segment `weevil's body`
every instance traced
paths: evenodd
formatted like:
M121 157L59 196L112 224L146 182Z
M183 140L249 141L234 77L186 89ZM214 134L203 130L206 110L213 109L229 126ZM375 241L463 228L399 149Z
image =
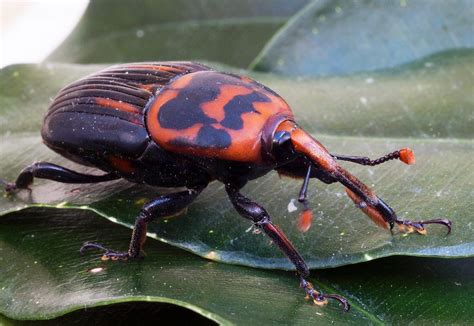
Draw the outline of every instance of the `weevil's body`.
M191 63L149 63L114 67L80 80L63 89L55 99L46 116L42 131L45 144L62 155L79 163L95 166L105 171L115 173L131 181L164 187L197 186L215 180L241 184L267 173L276 167L274 159L269 155L276 126L284 120L293 119L293 115L286 102L271 90L247 78L213 71L205 66Z
M123 178L133 182L163 187L186 187L190 190L163 195L145 204L137 217L128 252L123 253L110 250L96 243L86 243L82 249L97 248L105 251L104 258L127 259L139 257L145 239L147 223L154 219L178 213L193 201L209 182L217 180L223 183L231 201L238 213L263 230L294 264L300 279L300 285L315 303L322 304L329 298L337 299L348 309L347 299L337 296L318 293L307 280L309 271L303 259L280 229L273 224L269 215L264 208L241 194L240 190L246 183L275 169L281 174L304 179L299 199L304 205L301 230L307 230L311 217L306 197L309 178L317 178L326 183L339 182L345 186L349 196L370 218L383 227L398 225L401 229L425 233L424 224L442 224L451 229L449 220L434 220L415 222L398 220L394 211L354 176L337 164L336 159L350 161L365 165L374 165L397 158L410 165L415 160L409 149L399 150L373 161L365 157L331 155L324 147L296 124L291 110L286 102L272 90L248 78L214 71L204 65L188 62L157 62L115 66L84 78L62 89L51 105L45 117L42 133L45 144L60 154L78 163L97 167L107 173L102 175L89 175L76 172L50 163L36 163L24 169L14 183L7 183L6 191L28 188L35 177L70 183L91 183Z

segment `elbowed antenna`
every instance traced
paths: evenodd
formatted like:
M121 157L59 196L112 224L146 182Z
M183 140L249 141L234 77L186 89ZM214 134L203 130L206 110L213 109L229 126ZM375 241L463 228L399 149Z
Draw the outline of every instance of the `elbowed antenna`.
M399 150L392 152L374 160L367 157L355 156L348 156L335 154L331 154L332 157L338 160L342 160L351 162L356 163L362 165L366 165L373 166L381 164L390 160L398 159L408 165L411 165L415 163L415 157L413 151L409 148L406 147Z

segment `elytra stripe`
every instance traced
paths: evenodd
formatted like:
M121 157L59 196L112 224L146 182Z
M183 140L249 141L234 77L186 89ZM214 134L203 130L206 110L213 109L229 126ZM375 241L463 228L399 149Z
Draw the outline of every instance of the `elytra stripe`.
M133 164L130 160L125 159L118 156L109 156L109 161L114 168L119 171L125 173L132 173L134 169Z
M131 65L127 67L136 68L138 68L151 70L156 71L163 71L173 73L182 73L184 70L180 68L170 66L158 65Z
M111 108L130 113L140 114L141 110L135 106L131 104L124 102L109 99L103 98L96 98L95 100L98 105Z

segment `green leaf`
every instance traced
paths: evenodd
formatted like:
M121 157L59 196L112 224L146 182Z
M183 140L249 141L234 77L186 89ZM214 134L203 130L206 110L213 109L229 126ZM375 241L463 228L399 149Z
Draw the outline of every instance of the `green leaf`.
M424 140L429 139L464 139L469 140L474 137L474 94L472 86L474 79L474 49L445 51L396 68L339 77L335 76L322 78L302 78L276 77L270 74L259 74L255 76L264 83L270 84L279 93L283 95L295 112L298 122L307 130L315 134L322 134L336 136L362 136L374 138L407 138Z
M189 309L177 305L150 301L128 301L108 305L83 308L52 319L37 321L24 321L14 320L0 315L0 325L7 326L13 325L18 326L23 325L32 326L65 325L122 325L141 325L145 326L152 325L156 325L156 321L165 321L172 320L175 325L189 324L196 325L216 325L217 323Z
M418 1L396 0L387 1L367 0L313 1L292 18L272 39L250 66L255 70L276 72L280 74L299 76L306 75L319 76L348 74L398 66L444 50L474 47L474 26L472 18L474 14L474 7L471 0L443 1Z
M272 36L286 21L289 17L306 4L307 0L286 1L282 0L273 1L255 0L238 1L228 0L203 0L191 2L186 0L152 0L126 1L102 0L91 2L83 18L76 28L66 40L47 60L53 61L83 63L116 62L201 59L218 61L236 66L246 67L254 58ZM129 15L123 13L134 13Z
M81 256L77 250L85 240L108 238L111 244L117 246L128 236L127 230L106 222L87 211L77 212L69 210L29 210L2 218L0 223L1 245L0 308L1 313L15 319L48 319L86 306L97 306L129 301L149 301L170 303L188 308L220 323L238 321L245 324L266 316L278 321L315 319L344 321L352 318L363 320L365 316L356 309L349 315L342 312L335 304L320 312L322 316L315 314L318 310L303 300L304 295L293 273L274 272L270 273L264 271L211 262L154 241L148 247L150 254L143 260L124 263L101 262L96 255ZM266 311L251 308L266 306ZM103 270L94 274L94 268ZM270 317L266 314L274 309Z
M473 200L474 171L471 167L473 148L472 134L473 108L472 80L473 51L455 51L430 59L434 64L428 68L420 63L376 74L322 79L290 79L267 75L255 75L258 79L278 91L293 107L298 121L326 145L331 152L375 157L404 146L412 146L417 154L418 164L409 167L395 162L372 168L343 164L371 186L405 219L451 218L454 224L452 235L445 237L445 228L430 226L428 236L394 234L378 228L352 205L339 184L327 185L314 181L310 185L309 196L316 220L310 231L304 234L298 232L295 225L299 211L288 213L288 204L297 197L301 181L280 178L273 173L252 182L243 191L266 208L313 268L344 265L397 254L424 256L463 257L473 256L474 248L470 204ZM183 216L157 221L149 226L149 236L191 251L214 260L268 268L294 268L264 235L253 235L250 223L240 217L231 206L220 184L213 182ZM61 85L89 73L99 67L59 65L35 66L25 65L6 68L0 72L0 116L3 129L0 167L2 178L13 180L21 169L35 160L50 161L84 171L41 145L38 133L41 122L40 116ZM93 210L115 222L131 227L142 204L164 190L130 184L122 181L92 185L66 185L38 179L30 195L26 190L16 196L0 198L0 208L3 213L34 205L46 205L65 208L76 207ZM128 242L125 238L117 249L125 250ZM107 239L98 239L107 244Z
M326 324L330 323L379 324L421 323L428 324L471 324L474 318L470 303L474 294L473 259L449 260L400 257L324 271L313 271L313 282L325 291L343 294L351 301L352 307L349 313L343 313L334 301L322 309L304 301L302 290L298 288L294 272L268 271L211 262L156 241L148 242L148 255L144 260L124 262L101 261L94 254L80 255L78 249L85 240L104 239L117 248L129 234L127 230L104 220L87 211L40 209L36 208L10 214L0 219L0 313L13 319L49 319L74 311L133 301L171 303L191 310L222 324L250 325L258 321L263 324ZM53 320L51 324L87 324L86 313L67 316ZM106 312L111 310L102 308Z

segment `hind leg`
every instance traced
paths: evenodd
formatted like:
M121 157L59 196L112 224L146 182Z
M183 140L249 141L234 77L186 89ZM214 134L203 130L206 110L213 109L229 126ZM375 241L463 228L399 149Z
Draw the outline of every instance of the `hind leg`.
M83 174L51 163L43 162L38 162L30 165L23 169L18 176L15 182L13 183L0 180L5 186L5 190L10 193L20 189L29 189L29 187L33 182L35 178L47 179L64 183L96 183L119 179L120 177L115 174L111 173L100 175L95 175Z

